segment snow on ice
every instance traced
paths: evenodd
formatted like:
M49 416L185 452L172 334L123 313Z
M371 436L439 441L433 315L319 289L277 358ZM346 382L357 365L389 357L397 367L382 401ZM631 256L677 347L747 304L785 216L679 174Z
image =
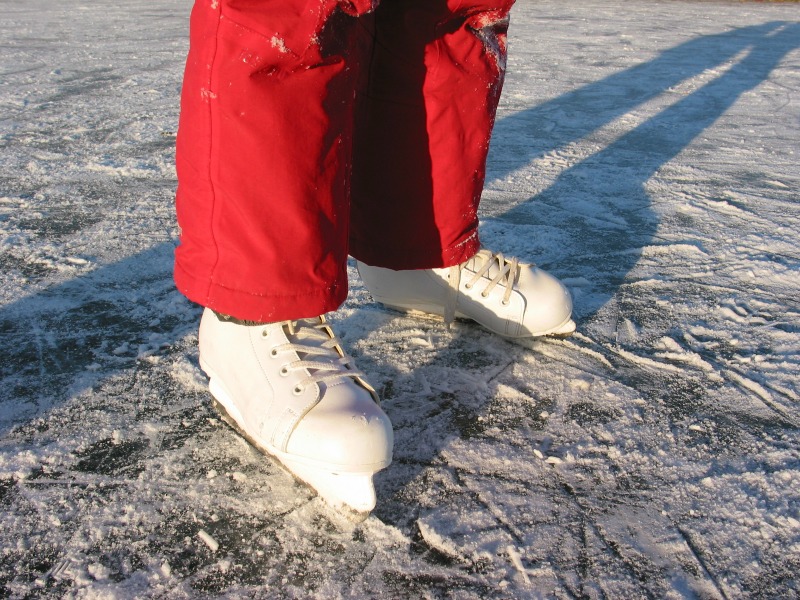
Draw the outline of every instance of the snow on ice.
M396 462L377 478L378 509L360 524L339 515L233 433L214 413L196 357L197 309L175 292L169 275L175 242L173 150L181 72L187 46L189 0L127 3L32 0L5 4L2 11L0 190L0 372L0 594L10 597L473 598L791 598L800 596L800 389L800 242L800 12L796 3L519 0L512 18L507 83L499 114L482 209L482 236L487 246L538 263L566 281L575 296L578 333L571 338L512 345L463 322L450 329L374 306L352 268L350 300L333 318L346 344L379 389L396 428Z

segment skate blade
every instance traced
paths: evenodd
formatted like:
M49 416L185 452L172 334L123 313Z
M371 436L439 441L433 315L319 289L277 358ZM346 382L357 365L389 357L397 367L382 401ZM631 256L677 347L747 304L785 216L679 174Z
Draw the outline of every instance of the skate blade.
M512 341L527 340L543 337L550 337L563 339L572 335L576 330L576 325L575 321L569 318L563 323L555 328L528 336L520 337L511 337L490 329L480 323L469 317L457 314L454 320L458 321L477 324L484 329L504 338ZM411 317L437 322L444 322L444 316L436 312L427 312L423 310L385 303L380 303L387 309L391 311L401 313Z
M376 505L376 496L372 480L373 472L339 474L310 467L292 459L286 455L276 453L258 443L255 439L246 432L231 415L223 403L212 394L212 404L222 420L256 449L297 480L304 484L314 492L327 504L351 520L359 523L367 518Z
M577 327L575 321L570 318L570 319L560 326L543 335L549 337L562 338L566 338L570 336L575 332Z

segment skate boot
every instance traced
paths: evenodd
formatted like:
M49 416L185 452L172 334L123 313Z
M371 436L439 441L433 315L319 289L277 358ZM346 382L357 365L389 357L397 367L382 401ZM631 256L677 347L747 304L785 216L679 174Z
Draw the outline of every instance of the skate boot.
M206 308L201 321L199 337L200 365L210 378L210 390L228 422L258 448L279 460L295 476L315 489L332 506L345 506L359 513L367 513L374 508L376 499L371 476L391 463L393 440L392 424L379 406L376 393L352 363L323 317L266 324L252 324L220 316Z
M449 325L456 317L469 319L502 336L515 339L542 336L567 336L574 332L576 326L571 317L572 301L568 290L558 279L532 265L521 263L515 258L508 259L501 254L482 249L472 258L462 264L447 268L398 271L357 263L358 270L365 285L375 300L391 308L411 313L418 312L441 316Z

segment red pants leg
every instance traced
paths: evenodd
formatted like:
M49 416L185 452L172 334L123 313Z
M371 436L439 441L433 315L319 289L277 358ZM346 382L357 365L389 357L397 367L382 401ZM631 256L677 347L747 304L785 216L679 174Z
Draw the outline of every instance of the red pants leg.
M346 263L349 213L348 186L355 68L349 65L356 19L345 13L371 8L369 0L343 3L336 0L198 0L192 14L189 54L182 93L177 152L178 187L177 210L182 240L176 252L175 278L179 289L189 298L215 310L245 319L268 321L313 316L338 308L347 293Z
M368 19L375 46L368 71L361 73L356 116L351 219L351 255L368 264L396 269L417 269L449 266L465 261L479 249L477 209L484 182L486 159L504 74L508 13L514 0L385 0Z

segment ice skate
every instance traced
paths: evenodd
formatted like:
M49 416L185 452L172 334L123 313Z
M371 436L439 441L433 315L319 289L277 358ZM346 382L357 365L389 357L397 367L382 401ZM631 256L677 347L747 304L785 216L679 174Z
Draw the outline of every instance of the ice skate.
M406 312L419 312L442 317L448 324L456 318L469 319L502 336L514 339L523 339L542 336L567 336L573 333L576 327L572 317L572 301L568 290L558 279L533 265L521 263L515 258L506 258L501 254L482 249L470 260L449 268L398 271L357 263L358 270L365 285L374 299L388 307Z
M279 460L290 472L316 490L323 499L335 507L346 507L358 513L367 513L374 508L376 499L371 477L391 463L393 440L391 423L378 404L377 395L341 348L337 339L323 317L266 324L251 324L222 317L206 308L201 321L199 339L201 367L210 378L209 389L229 422L258 448Z

